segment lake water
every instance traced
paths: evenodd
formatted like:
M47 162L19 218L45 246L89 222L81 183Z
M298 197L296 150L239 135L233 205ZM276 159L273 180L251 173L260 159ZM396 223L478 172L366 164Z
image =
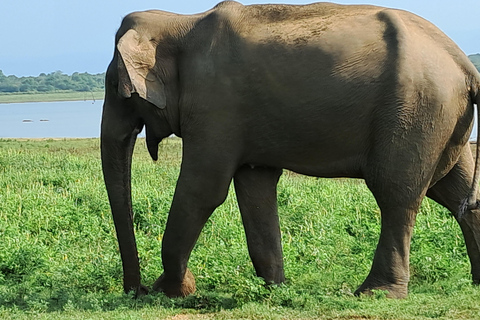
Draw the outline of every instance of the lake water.
M95 101L79 101L57 102L31 103L0 104L0 138L86 138L99 137L103 100ZM476 140L476 126L474 126L471 139Z
M79 101L57 102L28 103L0 104L0 138L84 138L99 137L100 133L100 126L103 100L96 101Z

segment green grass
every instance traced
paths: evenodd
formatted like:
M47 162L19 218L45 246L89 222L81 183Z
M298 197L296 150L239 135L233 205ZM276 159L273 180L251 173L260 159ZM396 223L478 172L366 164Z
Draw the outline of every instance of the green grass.
M224 204L216 210L205 227L193 251L189 265L197 280L197 293L184 299L170 299L161 294L152 294L136 300L122 293L122 273L116 238L101 174L98 139L75 140L0 140L0 319L322 319L480 319L480 289L470 284L469 264L460 228L446 210L431 201L425 201L418 217L412 244L411 266L412 278L409 298L400 301L387 299L382 291L373 296L356 298L352 293L368 273L379 232L380 215L374 200L362 181L346 179L317 179L285 172L279 184L278 195L287 281L285 285L269 289L256 277L248 256L243 229L232 189ZM143 141L137 142L133 166L133 195L134 219L144 283L150 286L162 272L160 252L161 240L179 168L181 153L181 139L167 139L161 144L158 163L150 160Z
M102 100L104 97L104 92L73 92L68 91L64 92L44 93L39 93L31 94L33 93L13 94L0 94L0 103L13 103L36 102L68 101L87 100Z

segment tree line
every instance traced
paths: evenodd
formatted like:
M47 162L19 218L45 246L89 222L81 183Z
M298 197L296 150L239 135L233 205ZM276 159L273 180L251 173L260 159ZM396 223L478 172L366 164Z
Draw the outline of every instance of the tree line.
M71 75L67 75L60 71L53 72L48 74L43 73L36 77L31 76L27 77L18 77L14 75L5 76L0 69L0 93L40 93L64 91L90 92L103 91L105 86L104 83L105 73L96 74L82 73L75 72ZM480 53L468 56L480 73Z
M48 74L42 73L37 77L30 76L26 77L18 77L14 75L5 76L2 70L0 70L0 93L41 93L65 91L90 92L104 91L104 83L105 73L96 74L82 73L75 72L71 75L67 75L60 71L53 72Z

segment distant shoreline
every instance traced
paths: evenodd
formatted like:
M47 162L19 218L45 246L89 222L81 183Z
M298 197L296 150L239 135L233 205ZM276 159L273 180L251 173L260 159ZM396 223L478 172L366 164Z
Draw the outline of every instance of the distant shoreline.
M104 100L104 94L103 90L98 92L63 92L41 93L29 94L31 93L19 94L0 94L0 104L22 103L35 102L45 102L68 101L80 101L85 100L89 101L96 100Z

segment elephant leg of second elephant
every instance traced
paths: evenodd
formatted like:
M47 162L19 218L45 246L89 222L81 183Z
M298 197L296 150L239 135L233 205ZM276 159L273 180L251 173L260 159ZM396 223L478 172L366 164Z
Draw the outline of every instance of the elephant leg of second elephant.
M237 170L234 176L234 184L245 230L248 245L249 253L258 276L263 278L267 284L274 283L280 283L284 281L283 259L282 254L281 239L277 209L277 194L276 189L279 178L282 173L282 169L278 169L263 167L257 167L243 166Z
M462 200L466 198L470 191L473 175L474 165L469 144L467 144L457 163L447 175L439 181L427 192L427 196L431 198L451 211L459 223L465 239L467 250L470 260L472 277L474 283L480 283L480 209L468 210L462 217L458 217L458 213Z

